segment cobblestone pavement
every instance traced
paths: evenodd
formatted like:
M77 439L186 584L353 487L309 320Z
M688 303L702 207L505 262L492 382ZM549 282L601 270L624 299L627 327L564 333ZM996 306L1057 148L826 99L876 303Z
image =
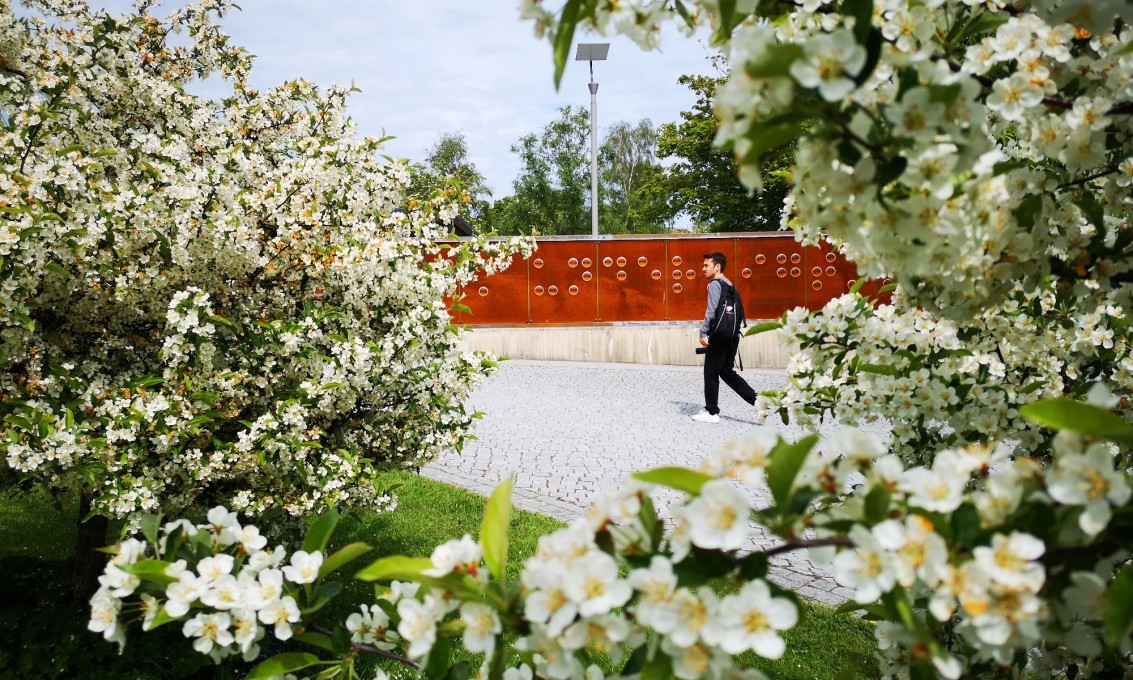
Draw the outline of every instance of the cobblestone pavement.
M463 453L449 452L424 468L425 476L486 495L507 476L515 475L513 496L516 507L568 521L580 515L601 495L615 489L632 472L667 465L695 467L702 457L758 425L754 410L726 386L721 384L721 421L717 424L698 423L689 418L702 408L703 385L701 368L685 367L511 360L502 363L498 372L469 397L468 407L485 413L474 432L479 439L466 444ZM812 564L802 551L772 558L772 579L815 601L837 606L853 594L835 583L828 566ZM742 374L757 391L779 388L786 379L783 371L749 369ZM784 426L778 420L770 425L792 439L801 436L800 428ZM772 537L760 536L752 547L766 547L776 544ZM755 491L756 506L769 502L769 491ZM662 493L657 500L662 511L672 497ZM822 432L829 434L836 425L825 424Z

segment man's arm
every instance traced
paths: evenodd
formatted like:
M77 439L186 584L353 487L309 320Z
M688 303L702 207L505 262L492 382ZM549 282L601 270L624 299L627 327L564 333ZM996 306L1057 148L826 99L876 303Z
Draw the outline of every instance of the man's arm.
M709 284L708 291L708 300L704 319L700 329L700 338L706 338L717 306L719 302L722 292L723 286L719 281L714 280Z

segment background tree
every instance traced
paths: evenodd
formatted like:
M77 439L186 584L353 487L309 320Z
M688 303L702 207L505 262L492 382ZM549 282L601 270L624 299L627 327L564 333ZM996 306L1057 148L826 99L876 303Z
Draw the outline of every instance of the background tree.
M460 131L442 133L437 141L429 150L423 163L412 164L410 168L411 178L406 194L410 200L428 201L439 194L447 195L460 201L460 214L483 234L491 230L486 223L489 219L491 191L484 178L469 157L466 136Z
M514 194L497 200L491 211L491 222L501 234L589 234L591 230L590 123L586 109L568 106L558 110L561 115L538 132L526 134L511 149L520 157L521 169L513 185ZM644 119L635 125L627 122L617 122L608 129L599 149L599 198L602 203L599 211L600 233L648 233L665 231L673 219L661 181L665 173L656 160L656 135L651 121Z
M786 174L794 161L791 147L784 148L770 160L769 170L783 171L779 174L767 172L762 193L754 193L739 181L733 151L719 148L715 144L719 123L714 108L718 87L727 80L727 76L683 75L677 81L689 87L696 95L696 101L691 109L680 113L681 122L662 124L658 131L658 158L676 160L666 168L663 187L656 190L669 192L669 210L674 217L682 212L688 214L698 230L715 232L726 231L765 231L778 229L784 201L789 189Z
M590 184L589 161L589 114L584 108L568 106L559 109L559 117L546 125L540 133L528 133L510 148L520 159L520 171L513 184L513 200L507 202L495 219L497 230L504 234L587 234L591 229L589 204Z
M658 185L663 184L664 170L656 161L657 135L651 121L646 117L635 125L624 121L616 122L608 128L599 150L600 186L600 232L605 233L657 233L667 231L673 217L664 191L657 191Z

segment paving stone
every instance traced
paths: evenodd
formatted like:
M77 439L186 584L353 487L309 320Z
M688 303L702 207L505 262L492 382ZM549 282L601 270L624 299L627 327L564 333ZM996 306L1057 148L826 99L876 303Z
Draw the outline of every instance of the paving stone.
M514 493L517 506L567 521L580 517L597 498L618 488L632 472L665 465L697 467L702 458L760 424L752 408L723 384L720 393L721 421L717 424L697 423L690 418L702 408L703 388L701 368L509 360L502 363L500 369L468 398L467 408L486 413L475 427L476 441L467 442L462 453L447 451L421 470L423 475L485 494L510 475L515 475ZM829 565L813 565L801 550L772 560L771 579L796 587L801 595L825 604L838 605L852 594L835 583ZM757 392L783 387L786 377L784 371L748 370L741 373ZM777 419L766 424L792 440L805 434L800 428L785 426ZM661 515L678 495L665 489L653 496ZM760 530L752 548L768 548L780 542ZM770 504L770 493L760 488L749 494L757 507ZM820 431L831 434L838 424L826 421Z

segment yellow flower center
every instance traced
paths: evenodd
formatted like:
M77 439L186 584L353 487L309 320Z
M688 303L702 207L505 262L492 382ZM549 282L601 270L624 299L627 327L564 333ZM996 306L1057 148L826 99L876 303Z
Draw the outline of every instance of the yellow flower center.
M722 530L729 528L736 522L737 514L733 508L729 507L723 507L715 516L712 523L714 528Z
M744 615L743 622L745 631L749 633L757 633L766 631L771 627L766 617L761 611L755 610L751 610Z
M1091 468L1087 468L1083 475L1087 486L1086 493L1091 500L1097 500L1105 497L1108 493L1110 487L1110 483L1098 470Z

